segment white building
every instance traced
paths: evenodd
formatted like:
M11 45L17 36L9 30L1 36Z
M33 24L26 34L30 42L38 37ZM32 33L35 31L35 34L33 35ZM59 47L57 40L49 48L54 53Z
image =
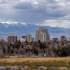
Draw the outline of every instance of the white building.
M48 30L44 28L40 27L36 32L36 41L40 41L39 40L42 42L46 42L50 39L49 38Z
M28 36L21 36L23 37L18 37L18 41L19 39L21 43L25 42L27 37Z

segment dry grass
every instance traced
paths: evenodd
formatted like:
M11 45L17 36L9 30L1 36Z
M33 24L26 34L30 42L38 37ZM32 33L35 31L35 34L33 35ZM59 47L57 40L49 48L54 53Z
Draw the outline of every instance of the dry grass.
M36 58L32 57L28 57L20 58L13 57L9 58L0 58L0 62L6 62L10 63L17 62L28 62L26 61L31 62L41 62L54 61L65 61L70 62L70 57L56 57L58 58L50 57L38 57Z
M0 58L0 65L5 65L3 66L11 65L9 66L20 65L27 65L31 67L40 66L40 65L44 65L49 67L54 65L55 66L60 67L58 66L63 66L70 67L70 57L60 57L62 58L58 57L57 58L51 57L36 57L38 58L34 57L36 58L32 57L28 57L20 58L12 57L10 58Z

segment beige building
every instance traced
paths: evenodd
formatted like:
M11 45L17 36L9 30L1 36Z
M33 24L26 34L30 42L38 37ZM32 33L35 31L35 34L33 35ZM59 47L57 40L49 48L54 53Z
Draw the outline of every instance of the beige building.
M32 35L27 35L26 39L28 43L29 42L32 42L33 40L33 39Z
M42 42L46 42L50 39L49 38L48 30L44 28L40 27L36 32L36 41L40 41L39 40Z

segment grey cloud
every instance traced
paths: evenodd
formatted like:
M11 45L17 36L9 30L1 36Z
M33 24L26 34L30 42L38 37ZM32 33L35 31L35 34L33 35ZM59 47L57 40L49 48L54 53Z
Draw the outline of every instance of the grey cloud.
M21 21L29 23L39 23L44 20L51 19L55 19L55 18L59 19L60 18L64 18L64 17L69 15L70 13L66 14L68 13L65 11L68 11L69 7L67 10L66 9L65 3L64 2L67 0L60 1L62 0L55 1L57 0L29 0L29 2L27 2L27 0L24 1L26 2L21 2L20 0L16 1L18 0L11 0L13 1L6 0L5 5L6 3L13 6L12 7L11 9L10 7L7 9L1 9L0 13L0 17L1 19L10 20L15 20L21 22ZM34 4L34 1L37 1L38 3L39 4ZM63 4L65 5L63 7L62 3ZM68 4L67 8L69 6Z
M40 3L38 5L36 8L35 5L31 3L27 3L26 1L25 3L19 3L14 7L16 11L16 14L18 18L20 18L28 22L31 21L31 22L34 21L35 22L35 21L45 20L45 19L51 19L51 18L54 19L54 18L60 18L60 17L64 17L65 14L64 12L62 9L59 9L58 5L57 4L55 5L56 2L54 1L51 2L51 1L48 0L41 1L42 0L38 1ZM46 1L44 2L44 1ZM48 2L47 2L48 1ZM45 3L45 4L44 4Z
M32 7L33 6L29 3L25 3L21 2L23 3L19 3L13 8L20 9L31 9Z

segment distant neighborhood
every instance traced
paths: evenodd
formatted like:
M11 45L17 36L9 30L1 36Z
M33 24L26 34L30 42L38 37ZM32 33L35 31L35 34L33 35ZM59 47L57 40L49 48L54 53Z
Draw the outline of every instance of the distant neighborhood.
M70 39L68 39L64 36L61 36L59 40L59 38L52 38L51 40L49 33L48 34L48 29L41 27L40 27L36 30L36 34L34 39L32 36L32 35L23 36L19 38L17 36L13 35L9 35L6 40L4 39L0 39L0 57L11 56L25 56L23 57L27 56L32 57L36 56L41 57L63 57L70 56Z

